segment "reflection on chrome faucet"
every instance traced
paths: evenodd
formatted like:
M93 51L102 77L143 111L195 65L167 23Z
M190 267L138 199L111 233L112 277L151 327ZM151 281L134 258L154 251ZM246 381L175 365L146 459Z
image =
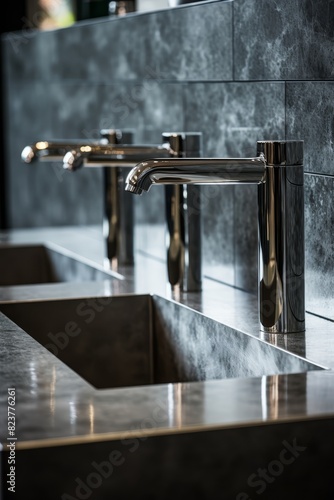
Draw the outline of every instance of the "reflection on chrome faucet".
M259 263L258 270L259 316L262 331L273 333L301 332L305 330L304 267L304 188L303 159L303 141L257 141L257 156L252 158L186 158L153 159L141 162L130 172L126 181L126 190L135 194L139 194L150 189L152 184L181 184L185 185L202 184L258 184Z
M167 186L165 190L166 212L168 235L167 249L168 275L171 285L184 291L199 291L201 287L201 243L200 214L198 209L200 193L198 187L183 185L180 181L177 186ZM77 148L70 151L64 156L64 169L75 170L81 167L88 167L107 166L115 168L122 166L136 165L139 161L158 156L168 159L173 158L200 157L201 151L201 133L185 133L162 133L162 145L125 145L97 144L82 148ZM112 191L108 189L112 199L114 198ZM111 177L114 170L110 170ZM108 205L112 208L112 201Z

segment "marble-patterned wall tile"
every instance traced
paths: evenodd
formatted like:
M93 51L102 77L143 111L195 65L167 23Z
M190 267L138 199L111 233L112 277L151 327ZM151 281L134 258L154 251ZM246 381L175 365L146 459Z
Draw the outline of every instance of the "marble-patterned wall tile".
M215 156L227 154L226 145L226 132L228 124L227 120L224 114L224 108L227 97L229 87L234 84L212 83L188 83L184 85L184 97L185 129L191 131L198 131L202 132L203 138L203 156Z
M98 114L95 115L97 119L95 125L91 124L92 128L84 130L84 135L97 137L100 128L112 128L129 129L133 131L135 144L161 144L161 134L165 127L175 129L183 128L177 123L182 116L182 98L180 85L165 85L161 86L154 80L144 79L140 81L130 81L124 82L120 85L116 84L104 86L99 86ZM141 196L134 196L134 219L137 224L164 224L164 197L161 192L162 187L151 189L149 193ZM137 236L135 243L138 249L152 254L152 244L141 231L139 239ZM160 246L155 256L160 256Z
M234 0L234 50L235 62L234 75L235 79L248 80L263 80L334 79L334 74L333 60L334 54L333 33L334 13L332 2L327 0L298 0L291 2L284 0Z
M287 139L300 139L304 140L304 163L306 172L334 175L334 124L333 113L334 91L334 82L286 82L286 129Z
M189 84L185 86L185 120L186 128L195 127L204 134L203 155L215 156L246 157L256 155L256 141L266 139L282 139L285 135L285 94L284 83L258 82L260 83L209 83ZM204 235L203 244L204 272L212 277L248 290L254 290L257 284L257 196L255 187L236 186L235 188L227 186L202 187L202 202Z
M211 4L156 13L152 15L152 43L156 51L156 57L159 61L159 71L164 79L183 80L232 80L232 2L218 2Z
M202 186L201 191L201 204L203 233L202 238L203 250L202 248L203 270L204 274L229 284L234 284L234 248L233 235L234 203L232 186ZM230 120L226 116L226 108L228 108L229 90L234 84L210 83L190 83L184 87L185 125L186 130L200 131L203 135L203 156L228 156L227 143L226 138ZM233 120L232 103L227 115Z
M283 82L272 83L268 82L234 84L233 99L226 100L231 103L234 119L234 125L227 133L227 143L230 156L237 156L251 157L256 155L256 144L258 140L273 140L285 138L285 91ZM258 282L258 230L257 217L258 213L257 198L257 186L248 186L244 185L234 187L234 241L235 263L235 286L253 292L257 292Z
M53 137L66 139L85 138L98 139L97 125L103 100L100 93L100 85L91 85L81 82L76 84L53 83L49 85L52 96L52 125ZM54 183L54 190L53 194L54 204L58 206L58 217L62 219L61 225L92 224L102 224L103 214L103 196L102 169L82 169L74 173L64 171L61 161L52 165L58 181ZM50 225L48 218L46 218L44 225ZM91 134L92 130L96 130L96 134Z
M162 140L162 132L176 132L184 130L183 97L183 84L179 83L167 83L150 81L152 82L146 82L146 87L144 99L144 110L145 116L144 130L145 132L144 141L160 144Z
M182 84L160 84L152 80L138 82L125 82L121 87L117 84L107 85L95 85L84 83L77 84L71 83L52 86L55 98L53 119L56 123L57 137L71 138L75 137L98 138L100 128L121 128L133 130L136 143L146 143L161 144L161 135L163 131L174 131L183 130L182 95ZM137 222L158 223L164 223L164 198L161 194L162 187L152 188L149 194L135 198L135 217ZM101 169L84 170L79 172L81 181L75 175L73 181L79 183L79 192L84 192L95 200L95 211L90 207L83 207L83 211L88 209L97 216L101 211L101 204L102 174Z
M96 49L90 40L88 26L82 26L78 25L70 28L59 31L54 31L54 58L52 67L49 75L50 81L67 80L87 80L89 76L90 61L94 59ZM95 78L98 80L99 72Z
M55 39L54 32L50 31L41 32L37 31L21 30L23 31L4 34L2 38L2 51L4 63L4 75L8 81L21 83L25 80L45 81L50 79L51 69L54 63L55 53Z
M334 183L334 177L305 174L305 216L306 284L306 310L330 319L334 321L334 301L333 292L334 270L334 207L333 203Z
M94 85L87 83L50 83L47 87L40 84L22 85L11 89L8 112L11 140L9 148L10 180L12 223L13 227L36 225L99 223L102 219L103 204L102 191L102 169L84 169L73 174L64 171L60 163L36 164L23 172L20 154L24 146L39 139L62 138L91 138L98 139L100 128L128 128L133 129L136 143L161 143L161 135L164 130L183 130L182 97L182 85L159 84L153 81L125 83L120 90L119 85ZM152 190L149 195L136 198L136 220L144 222L164 223L164 205L160 187ZM18 207L16 193L21 185L23 175L29 186ZM46 190L49 194L47 199L40 194ZM22 130L18 137L17 130ZM35 215L33 206L38 211ZM26 197L26 203L21 202ZM80 200L86 201L80 205ZM33 126L29 125L33 119Z
M6 105L6 116L8 136L6 151L6 157L9 168L7 170L8 213L10 227L40 226L47 213L54 219L55 208L51 202L50 193L53 183L58 181L52 168L45 177L43 170L46 165L24 165L21 160L22 148L36 139L41 134L48 136L51 132L51 112L48 91L43 83L33 82L29 84L13 84L8 90ZM46 179L45 183L42 178Z
M107 106L106 101L111 102L114 96L118 94L116 85L91 84L83 80L76 83L72 82L61 82L50 84L50 90L53 96L52 111L53 128L56 137L67 138L83 138L99 140L99 132L101 128L112 128L118 126L117 123L112 123L112 115L110 107Z
M150 31L150 15L142 15L139 23L137 17L127 16L120 18L101 20L97 22L77 25L68 29L54 32L56 51L52 69L54 78L63 80L82 79L93 82L108 83L119 80L131 80L141 78L154 78L154 72L151 66L152 60L150 46L145 35Z
M232 285L234 285L235 279L234 229L234 190L232 186L202 186L201 191L202 232L202 266L204 275L213 279Z
M258 287L258 192L258 186L244 185L242 186L235 186L234 193L234 239L235 261L235 278L234 285L242 289L250 292L257 293Z
M173 84L163 83L151 80L145 80L141 82L127 83L122 93L112 97L106 97L106 105L114 119L114 123L134 130L137 143L161 145L162 133L166 131L182 131L184 127L183 118L182 85L177 83ZM165 220L164 213L164 196L162 186L152 187L149 193L139 197L135 197L135 219L137 223L149 223L164 224ZM148 251L146 247L141 250Z
M182 111L183 103L182 84L177 84L160 83L153 81L145 81L125 82L121 85L113 83L93 85L84 81L53 84L51 88L53 95L53 121L58 136L66 137L99 138L99 129L104 128L110 128L129 129L133 130L135 143L142 143L161 144L161 135L163 131L183 130L183 115Z
M260 82L256 83L244 82L212 83L190 83L185 86L185 125L188 130L195 128L203 132L203 149L204 155L217 156L254 156L256 152L256 141L266 139L283 139L285 134L285 93L284 82Z
M101 172L84 170L72 174L63 170L60 162L44 163L36 163L28 166L21 163L20 156L23 147L37 140L55 138L84 137L80 129L84 124L83 114L94 108L96 93L94 98L94 87L85 87L85 92L76 86L75 99L70 98L70 90L65 91L56 84L47 86L41 83L20 85L10 90L13 98L9 99L8 118L10 130L10 139L8 151L9 161L9 188L10 220L12 227L85 224L102 222L102 195ZM64 105L58 105L60 99Z

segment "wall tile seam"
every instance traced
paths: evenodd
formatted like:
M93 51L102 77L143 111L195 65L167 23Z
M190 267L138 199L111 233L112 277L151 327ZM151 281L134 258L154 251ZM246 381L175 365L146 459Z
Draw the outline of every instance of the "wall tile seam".
M331 323L334 323L334 320L330 318L316 313L308 310L309 309L306 309L306 313L315 317L322 319Z
M329 83L334 83L334 78L321 78L315 79L317 78L309 79L303 79L299 78L297 79L287 79L283 80L288 84L293 83L307 83L311 82L322 83L320 82Z
M234 10L235 6L234 1L232 2L231 15L231 31L232 41L231 45L232 59L232 77L233 81L236 81L235 74L236 76L236 61L235 52L236 54L235 47L235 14Z
M287 137L287 81L285 81L284 84L284 138L286 141Z
M82 82L87 84L102 85L106 86L116 84L140 84L147 81L154 82L161 84L174 84L178 85L185 84L215 84L219 83L224 84L266 84L282 84L289 85L307 83L313 83L334 84L334 80L323 79L303 80L299 79L293 80L264 79L258 80L223 79L170 79L139 78L129 79L124 78L106 79L97 80L84 77L72 78L54 77L51 75L48 77L43 77L41 78L36 76L19 78L20 80L18 84L16 76L9 75L7 78L7 83L22 85L36 82L66 84Z
M333 180L334 178L334 173L333 175L329 174L317 173L319 172L304 171L304 175L307 176L314 177L327 178Z

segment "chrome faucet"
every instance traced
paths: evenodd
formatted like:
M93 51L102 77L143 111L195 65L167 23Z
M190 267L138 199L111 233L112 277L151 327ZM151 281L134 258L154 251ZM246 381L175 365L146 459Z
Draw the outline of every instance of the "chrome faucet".
M152 159L141 162L130 172L126 181L126 190L135 194L139 194L150 189L152 184L252 184L258 184L258 223L259 255L258 276L259 318L262 331L270 333L282 333L303 332L305 327L304 258L304 181L303 158L303 141L257 141L257 156L252 158L222 158Z
M166 186L165 195L166 218L168 231L167 254L168 277L172 287L179 287L184 291L197 291L201 289L201 243L200 214L198 209L199 199L199 190L197 186L182 186L180 182L178 186ZM161 145L119 145L115 146L102 144L94 145L84 148L77 148L67 153L64 157L64 168L75 170L83 166L87 167L108 166L115 167L136 165L140 161L150 157L161 156L167 159L174 158L199 157L201 153L201 133L163 133ZM117 170L114 168L110 170L110 176Z
M126 174L125 169L119 169L103 168L104 187L104 201L103 232L106 248L106 255L105 262L106 266L117 270L119 265L132 265L134 261L134 235L133 212L133 199L123 190ZM97 141L79 140L66 140L40 141L23 149L21 157L25 163L30 163L36 160L43 161L62 161L67 152L82 154L86 151L103 147L115 146L122 143L132 144L133 140L133 132L113 129L101 129L100 133L101 139Z
M43 161L57 161L62 160L64 156L69 150L101 145L105 145L110 142L113 144L118 144L125 141L128 143L132 143L133 133L129 131L123 131L111 129L100 129L100 140L75 139L71 140L65 139L64 140L60 139L45 141L39 141L31 145L26 146L21 153L21 160L29 164L36 160Z

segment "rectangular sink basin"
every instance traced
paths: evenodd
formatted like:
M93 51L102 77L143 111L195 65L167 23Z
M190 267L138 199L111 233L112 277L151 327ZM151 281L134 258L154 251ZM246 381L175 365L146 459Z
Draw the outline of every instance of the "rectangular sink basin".
M97 389L108 388L229 378L259 376L283 373L297 373L321 368L316 365L256 338L223 325L175 302L157 296L143 295L129 295L86 299L54 300L0 304L0 310L25 331Z
M0 247L0 286L10 286L39 284L80 281L93 281L111 278L110 275L67 254L56 251L44 245L6 245Z

